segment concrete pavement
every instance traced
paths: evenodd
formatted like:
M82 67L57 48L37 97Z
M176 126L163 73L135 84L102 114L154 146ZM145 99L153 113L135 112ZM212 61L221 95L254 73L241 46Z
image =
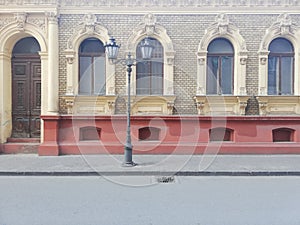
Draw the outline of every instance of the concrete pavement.
M132 160L138 164L133 167L122 167L123 155L69 155L53 157L43 156L39 156L35 154L26 154L6 155L2 154L0 157L0 175L38 175L42 176L46 175L50 176L85 175L169 175L192 176L228 176L300 176L300 155L134 155Z

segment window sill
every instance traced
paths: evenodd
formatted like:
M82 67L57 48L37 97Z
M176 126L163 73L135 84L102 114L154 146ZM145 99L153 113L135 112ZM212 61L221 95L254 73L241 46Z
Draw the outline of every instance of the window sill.
M113 95L105 96L98 96L94 95L90 96L81 95L75 96L67 95L69 96L63 96L63 101L64 99L67 109L67 113L70 114L89 114L106 115L110 115L114 114L115 110L115 103L117 96L111 96Z
M247 96L238 96L212 95L209 95L205 96L195 96L194 99L195 100L199 116L200 115L245 115L245 109L247 105L247 100L250 98Z
M259 103L260 115L291 115L300 114L300 96L284 95L278 95L276 96L272 95L270 96L258 96L257 98Z
M172 95L170 96L151 96L153 95L147 96L138 95L134 96L131 96L131 111L132 115L171 115L173 114L174 102L176 98L177 97ZM127 97L125 97L127 103Z

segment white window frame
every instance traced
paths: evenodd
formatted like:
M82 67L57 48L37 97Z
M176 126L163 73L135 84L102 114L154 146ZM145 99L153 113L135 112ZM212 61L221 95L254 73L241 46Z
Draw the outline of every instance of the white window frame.
M224 38L231 42L234 49L234 77L233 75L234 83L234 89L232 95L237 96L246 95L246 74L247 52L246 44L244 38L240 34L238 29L234 25L230 23L227 14L220 14L216 16L216 20L205 32L205 34L199 44L197 54L197 89L196 96L206 95L206 88L207 66L207 50L210 43L215 39L220 38Z
M156 22L156 17L152 14L146 14L143 19L141 23L135 28L128 40L126 50L126 54L130 53L134 59L136 56L136 50L138 45L143 39L147 37L151 37L156 39L160 42L164 49L164 64L163 73L164 77L163 86L163 96L167 96L174 95L174 63L175 53L172 41L168 35L166 29L161 25ZM131 86L132 87L131 92L132 95L136 95L136 69L133 69L132 73Z
M300 95L300 80L298 75L300 70L299 55L300 39L296 37L298 32L298 37L300 31L292 22L290 15L286 14L282 14L278 16L277 20L270 28L266 30L266 33L263 38L258 52L259 58L259 77L258 96L268 96L268 64L269 46L271 42L277 38L282 38L286 39L291 42L294 48L294 85L293 87L294 91L294 95Z
M79 86L78 82L79 70L79 60L78 56L80 44L85 40L89 38L95 38L100 40L104 44L109 41L110 35L109 37L108 31L105 27L99 24L95 15L91 14L86 14L83 18L82 22L77 26L74 33L69 39L67 43L67 49L63 52L67 60L67 86L66 95L78 95L78 90ZM108 57L107 56L105 61L106 69L105 67L106 83L106 95L115 95L115 65L109 63Z

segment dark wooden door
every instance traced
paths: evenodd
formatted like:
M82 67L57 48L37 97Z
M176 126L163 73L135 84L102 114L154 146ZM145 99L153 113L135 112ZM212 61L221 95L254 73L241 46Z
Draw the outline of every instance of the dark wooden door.
M12 137L17 138L40 138L40 123L41 101L41 65L39 57L26 55L22 57L14 57L12 61L12 99L13 97L12 106L12 123L13 127L12 132Z

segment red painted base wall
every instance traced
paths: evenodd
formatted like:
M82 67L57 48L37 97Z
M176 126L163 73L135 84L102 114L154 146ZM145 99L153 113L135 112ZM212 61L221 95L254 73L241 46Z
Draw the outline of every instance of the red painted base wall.
M246 154L279 154L300 153L300 117L284 117L274 116L270 117L250 116L210 117L205 116L131 116L131 132L134 154ZM126 139L126 116L75 116L64 115L60 116L42 116L44 123L44 141L39 148L39 155L83 154L122 154L124 143ZM226 141L212 141L212 133L211 129L220 129L229 131L225 139L229 137ZM276 129L284 133L287 129L290 133L290 140L286 141L274 142L273 137L273 133ZM156 131L149 139L143 140L139 140L139 138L149 135L149 131L148 127L150 127L150 133ZM142 127L146 133L143 133Z

